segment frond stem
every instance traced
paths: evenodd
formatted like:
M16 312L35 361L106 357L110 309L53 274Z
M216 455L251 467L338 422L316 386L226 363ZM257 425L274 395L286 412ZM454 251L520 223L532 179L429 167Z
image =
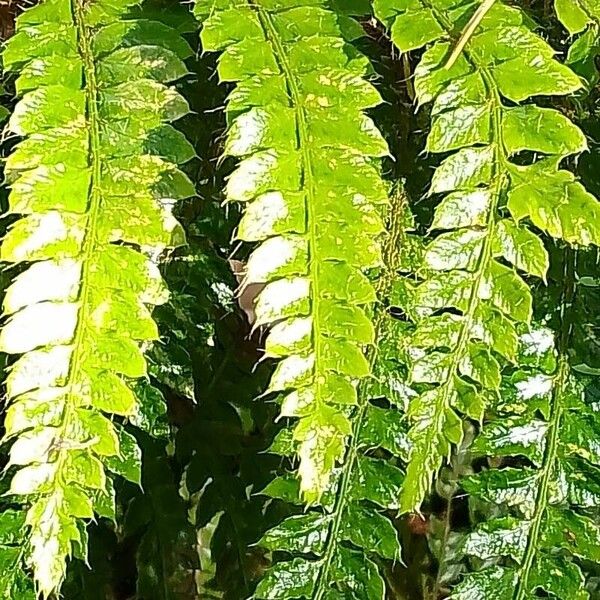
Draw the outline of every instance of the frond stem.
M353 433L343 462L344 468L340 479L332 512L333 518L330 525L325 543L327 549L321 561L321 566L313 595L311 600L322 600L327 592L329 583L329 573L331 565L339 539L339 532L348 496L348 487L351 481L358 455L358 440L368 406L368 402L361 384L358 395L360 404L353 419ZM402 187L398 186L392 191L386 226L387 236L383 244L383 252L384 266L376 285L377 296L381 301L388 296L399 269L398 259L403 237L405 233L400 221L407 201L407 197ZM377 307L375 316L374 325L377 338L385 319L389 317L384 307ZM369 349L368 359L372 370L377 356L377 346Z
M561 422L564 410L562 399L568 384L570 368L567 354L572 330L570 312L575 294L575 270L576 252L567 249L563 276L565 284L562 298L560 320L562 325L558 342L559 363L553 388L551 411L548 426L548 434L539 484L535 505L535 509L530 528L524 557L519 570L519 576L515 590L513 600L525 600L529 595L528 587L529 577L538 549L538 542L543 520L549 501L550 485L555 472Z
M498 91L488 70L480 65L475 57L468 51L468 43L463 51L465 56L475 70L480 72L490 97L490 116L491 122L490 143L494 149L494 164L492 176L493 186L493 199L490 205L486 225L487 232L476 265L474 279L469 296L467 309L461 323L458 340L453 352L453 359L450 365L445 383L441 384L442 392L442 401L437 404L433 419L436 423L435 431L440 431L446 414L451 407L451 398L454 380L458 372L460 361L470 338L475 314L479 305L481 290L488 266L492 257L492 247L498 206L506 185L505 166L508 160L508 155L503 145L501 131L501 114L502 102ZM440 26L450 34L452 30L452 25L442 13L435 8L429 0L421 0L421 4L430 10Z
M76 393L72 383L78 380L84 354L83 348L86 334L86 324L89 318L87 307L90 293L89 277L91 265L91 258L97 247L96 231L101 205L101 193L98 186L101 176L101 158L99 153L100 141L100 120L98 108L98 88L95 63L84 15L84 0L71 0L73 22L77 32L77 45L83 68L83 77L86 102L86 111L88 135L88 158L91 169L91 175L88 194L88 207L81 253L81 285L78 298L79 307L76 327L73 342L69 368L66 380L67 390L56 441L60 443L60 438L67 428L72 414L77 404ZM59 446L58 451L56 476L54 492L60 487L59 482L66 485L63 481L62 466L70 449Z
M317 195L310 138L307 118L300 90L296 81L293 69L290 65L285 47L282 43L275 24L269 12L265 10L254 0L247 0L249 5L254 9L263 28L266 38L272 46L275 59L285 79L287 89L290 100L290 108L295 112L297 147L302 159L301 172L301 186L307 190L305 204L308 235L308 263L314 350L314 368L317 372L321 363L322 348L321 343L322 335L318 316L321 297L321 291L319 285L319 272L320 262L317 252L319 235L318 230L318 224L314 211ZM317 373L314 378L315 396L315 402L320 403L320 378Z

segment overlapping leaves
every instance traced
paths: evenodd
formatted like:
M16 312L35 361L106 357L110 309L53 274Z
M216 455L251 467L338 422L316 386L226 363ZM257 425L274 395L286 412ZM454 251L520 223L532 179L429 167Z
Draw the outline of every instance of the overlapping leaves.
M431 229L435 234L425 250L418 286L406 286L404 308L417 327L407 348L412 383L420 387L422 393L409 407L413 448L403 492L402 509L407 512L419 507L436 471L463 434L461 415L480 421L485 407L499 392L502 366L517 360L517 324L530 322L533 299L524 276L545 277L549 259L541 239L530 227L570 243L586 245L600 242L600 205L568 171L558 168L563 157L587 150L586 140L580 130L558 111L523 102L539 95L567 95L582 87L578 76L555 60L552 48L530 28L530 21L521 10L496 2L485 15L455 62L448 63L453 46L453 32L462 30L479 6L479 2L445 0L392 2L380 0L375 3L378 16L390 28L393 41L403 53L428 45L415 72L415 90L419 104L432 103L432 123L427 142L428 152L448 154L434 174L429 194L444 196L437 206Z
M33 600L35 596L32 582L23 569L24 548L26 543L25 526L25 513L3 505L0 520L0 597L17 600Z
M395 561L400 559L400 548L395 528L382 510L396 510L404 473L400 469L384 459L368 455L370 450L383 449L395 456L407 457L407 441L405 427L397 407L383 408L369 402L365 409L359 435L345 464L335 472L320 504L305 512L292 515L267 532L258 543L263 547L288 557L272 566L258 586L255 596L262 599L305 598L349 598L364 600L380 600L383 596L385 587L377 563L383 559ZM299 506L302 502L298 482L292 472L274 479L262 492L268 495ZM271 450L292 457L295 449L289 432L277 439Z
M559 19L572 36L577 36L569 50L567 61L577 73L585 79L589 91L598 82L599 78L596 60L600 53L600 5L594 0L555 0L555 9Z
M195 12L202 22L201 40L205 50L222 52L217 70L222 81L236 83L226 106L230 124L224 153L242 159L226 185L227 199L246 205L236 236L241 240L260 244L249 257L244 284L266 283L255 304L256 327L271 327L265 343L265 357L281 359L266 392L288 392L282 407L282 416L299 418L293 434L299 445L301 490L308 501L316 501L327 488L336 462L343 458L345 441L352 431L346 411L357 403L356 382L370 373L362 348L374 342L373 327L364 308L375 300L374 289L361 271L381 264L380 246L377 239L383 228L377 207L387 202L386 190L372 158L387 154L387 146L371 120L362 111L381 102L378 93L364 78L365 62L345 41L361 30L356 23L329 10L325 1L290 0L274 3L264 0L222 1L199 0Z
M385 585L379 567L382 560L395 561L400 560L400 549L396 529L383 511L397 509L404 474L395 462L408 458L408 441L403 413L410 391L401 381L398 338L402 336L405 324L393 318L380 306L374 320L378 344L377 353L370 355L374 380L359 387L359 407L347 413L352 416L353 432L344 461L337 469L320 503L304 513L293 514L265 534L258 544L274 552L283 552L288 559L276 563L257 586L256 597L265 599L294 598L351 598L357 600L379 600L384 596ZM405 252L406 230L412 226L404 193L393 193L388 226L388 234L383 245L385 267L377 282L378 295L387 298ZM289 472L271 481L262 493L295 505L302 503L298 480ZM292 458L297 444L290 429L283 429L271 447L271 451Z
M226 188L227 199L244 206L236 240L253 245L243 285L265 286L254 311L264 335L265 357L280 360L267 392L277 397L286 426L270 448L285 471L258 494L274 457L254 457L271 416L268 402L251 403L262 380L252 367L258 356L238 321L225 348L205 318L230 291L199 262L191 282L172 271L180 296L160 315L171 328L151 372L162 384L187 396L182 419L171 394L170 418L179 424L197 410L176 439L177 458L187 463L183 487L197 499L196 526L214 530L210 551L218 563L212 586L248 594L265 549L272 564L256 588L256 598L382 599L386 593L382 570L401 557L392 511L417 511L441 463L463 436L463 417L487 422L473 447L475 474L462 481L477 524L464 545L473 568L451 597L522 600L540 595L584 600L584 574L600 562L600 531L594 521L600 499L597 401L580 375L598 375L597 327L586 321L569 322L557 362L551 331L531 324L533 286L547 279L548 259L543 234L582 246L600 241L598 204L564 166L587 147L585 137L560 111L535 105L534 96L567 95L597 83L599 8L593 0L554 0L558 17L575 40L564 68L523 11L495 1L455 56L456 40L483 3L478 0L375 0L377 12L403 53L424 48L414 80L418 103L432 105L428 152L442 155L430 189L436 209L425 249L415 265L409 248L394 248L392 262L379 243L387 194L375 164L388 148L365 112L381 100L366 78L366 60L349 44L362 30L346 13L369 10L365 3L318 0L197 0L204 50L220 52L218 75L230 89L225 154L239 160ZM114 519L113 473L140 483L140 453L133 437L120 426L123 417L162 434L165 422L151 424L131 390L154 390L132 382L147 375L142 350L159 336L149 311L167 298L155 264L162 250L182 238L168 207L194 190L175 166L194 155L187 141L170 124L190 109L168 84L185 75L190 48L168 24L179 28L174 12L155 12L162 22L146 20L132 0L44 0L23 15L4 55L21 99L8 125L20 140L6 162L10 195L7 233L0 254L15 278L6 295L0 349L10 355L5 445L10 460L0 523L0 596L32 599L36 592L25 571L33 570L40 593L55 596L69 556L86 557L86 520L98 515ZM153 460L152 441L147 442L144 488L125 512L122 544L137 545L140 595L194 595L195 541L165 455ZM585 301L570 309L587 319L599 302L595 266L577 285ZM371 283L383 262L389 273L410 272L394 289ZM410 324L372 307L377 295L385 305L400 302ZM283 511L289 516L257 541L256 531ZM461 498L446 507L448 530L460 514ZM202 212L213 245L227 246ZM407 434L402 414L408 405L413 429ZM103 579L99 572L81 590Z
M136 592L138 597L160 600L176 600L195 597L195 578L198 562L195 531L188 519L186 504L179 493L179 482L175 479L163 441L153 440L144 434L139 434L140 442L143 451L142 486L128 503L124 517L123 537L133 540L139 538L136 554L137 577Z
M7 319L0 335L0 350L18 356L5 382L9 404L5 418L6 440L12 441L9 464L14 471L10 493L29 502L26 523L29 529L27 556L40 592L45 598L56 591L65 575L65 560L74 554L86 557L85 521L96 514L114 518L114 501L109 470L139 483L139 450L133 438L105 415L135 416L137 403L128 381L147 375L141 345L157 338L157 328L150 315L151 306L164 302L167 296L153 258L176 239L178 227L168 208L176 199L193 195L193 185L173 164L190 159L195 153L180 133L168 124L189 111L186 102L167 84L187 74L183 61L191 51L175 32L160 23L124 18L134 1L45 0L19 17L16 31L2 55L6 69L19 72L15 87L20 99L8 123L9 130L23 138L6 161L5 173L10 186L9 213L19 216L3 239L0 259L17 266L19 273L7 291L3 308Z

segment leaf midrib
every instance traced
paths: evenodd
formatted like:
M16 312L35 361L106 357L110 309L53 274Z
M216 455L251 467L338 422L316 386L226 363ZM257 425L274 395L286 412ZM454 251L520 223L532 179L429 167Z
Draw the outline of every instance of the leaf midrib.
M491 178L494 192L493 199L489 209L486 225L487 234L484 239L475 270L474 282L469 297L467 310L462 320L458 341L452 353L453 357L446 380L442 385L442 401L437 403L432 420L436 427L429 427L428 446L434 445L438 432L443 431L443 422L448 411L452 409L451 399L454 380L457 375L460 361L470 338L474 318L480 302L480 292L486 271L492 257L492 247L499 202L504 186L504 174L508 160L508 155L503 145L501 121L502 102L498 91L488 70L480 65L476 58L469 51L470 39L462 53L470 63L474 70L481 73L490 97L491 111L491 121L490 144L494 150L494 172ZM409 512L419 507L422 501L421 494L417 489L419 498L413 498L415 491L404 487L402 493L403 499L401 509L405 512ZM420 0L423 7L429 9L440 26L450 36L453 29L452 25L442 13L435 8L429 0Z
M88 159L91 169L90 184L88 194L88 207L81 253L78 257L82 264L81 268L80 289L78 299L79 305L75 333L72 345L72 352L68 374L66 380L67 394L59 428L62 437L70 422L77 404L74 397L73 384L80 379L86 334L86 324L90 320L89 309L89 298L91 290L89 279L92 258L98 246L97 227L101 205L101 193L98 186L101 177L100 122L98 107L98 89L94 56L90 45L89 30L85 22L84 0L71 0L73 22L77 32L78 50L82 61L84 90L86 98L86 115L88 134ZM68 449L61 448L57 457L56 484L67 484L63 479L62 466L68 455Z
M255 10L267 41L272 45L274 58L280 69L285 79L288 92L290 96L290 103L295 115L297 144L302 158L301 177L301 189L306 190L306 199L305 203L307 224L308 250L308 270L310 306L312 321L314 361L314 373L313 377L314 399L317 412L321 404L320 383L319 371L321 366L322 346L321 348L322 334L319 319L321 294L319 284L319 269L317 221L313 210L316 205L316 186L306 112L303 106L301 94L295 79L294 72L288 60L286 51L281 41L275 24L270 14L255 0L247 0L249 5Z
M319 277L318 269L319 261L315 255L318 242L317 224L314 215L314 204L316 200L316 188L314 178L307 119L300 92L284 48L270 14L253 0L247 2L255 9L267 40L272 46L275 60L284 76L290 99L291 107L295 113L297 144L302 157L302 188L306 190L306 211L308 226L308 275L310 283L310 293L315 364L314 362L314 383L316 408L318 412L321 401L318 372L320 367L321 347L321 332L318 318L319 312L320 293L318 281ZM327 575L332 558L334 544L329 544L325 553L313 596L314 600L320 600L325 590L321 583ZM336 513L334 509L334 518L329 526L328 541L336 537L341 523L342 510Z

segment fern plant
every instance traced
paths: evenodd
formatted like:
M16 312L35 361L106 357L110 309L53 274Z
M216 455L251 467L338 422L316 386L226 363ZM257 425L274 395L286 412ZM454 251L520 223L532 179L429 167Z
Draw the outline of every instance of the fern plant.
M563 157L583 152L588 147L583 133L558 110L520 103L539 95L571 94L582 86L578 76L556 60L552 48L531 29L532 23L521 10L496 2L477 24L456 60L450 60L456 31L467 30L476 7L473 3L431 1L396 3L380 0L374 4L379 18L390 27L392 40L403 53L428 45L415 72L415 88L418 104L432 103L432 124L425 149L434 153L451 153L441 163L431 181L430 194L444 195L435 212L431 230L437 233L427 246L419 274L420 284L406 287L404 305L416 327L408 346L411 382L421 386L421 395L410 404L409 415L413 423L410 436L413 444L400 506L404 512L418 509L444 459L462 438L461 414L478 422L500 388L502 365L516 362L517 325L531 320L532 295L522 276L545 278L549 260L542 241L530 225L555 238L582 245L600 242L600 205L560 163Z
M65 560L74 554L86 559L86 521L96 514L114 519L114 495L110 472L140 483L140 455L135 439L109 416L135 416L137 403L129 381L147 375L142 345L158 338L150 309L168 298L152 256L178 240L178 227L168 208L174 200L195 194L193 185L174 165L192 158L194 150L169 123L188 112L187 102L169 84L188 73L183 61L190 49L172 30L157 22L126 19L134 1L45 0L18 17L17 30L3 52L5 69L18 73L15 85L19 99L7 128L22 139L6 161L5 172L10 185L9 212L19 216L5 236L0 251L1 260L19 266L19 273L6 291L3 308L8 318L0 334L0 350L19 357L11 366L5 382L9 404L5 419L5 441L12 441L8 464L14 472L9 493L27 503L27 560L42 598L56 593L65 575Z
M302 496L311 503L318 500L326 490L336 463L343 458L346 440L353 428L345 410L357 405L356 381L369 375L369 365L362 348L374 342L374 330L366 309L375 299L374 290L362 271L381 265L381 249L377 239L384 227L377 209L387 201L386 189L373 158L387 155L387 145L371 120L362 111L379 103L379 94L364 78L366 63L343 38L357 34L357 24L328 9L326 2L286 2L281 5L260 0L232 6L227 2L198 1L194 9L202 23L201 44L207 51L221 51L217 73L222 81L236 83L226 105L230 124L224 153L242 159L226 186L227 201L246 204L236 237L244 242L261 242L248 259L244 284L266 283L255 304L255 327L271 327L265 343L265 357L280 359L266 393L288 391L282 406L281 416L299 418L293 434L298 443Z
M600 5L597 0L513 1L491 0L203 0L33 0L27 3L0 2L3 77L0 92L2 203L0 355L3 393L0 499L0 598L240 600L245 599L459 600L592 599L600 598L599 356L598 302L600 222L599 193L598 108Z

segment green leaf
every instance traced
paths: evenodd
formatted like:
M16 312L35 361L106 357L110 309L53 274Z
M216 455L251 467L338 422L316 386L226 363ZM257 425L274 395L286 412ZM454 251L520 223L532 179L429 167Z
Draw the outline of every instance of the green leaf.
M588 150L586 138L582 131L558 110L540 108L534 105L528 105L506 110L503 115L503 140L507 151L512 155L528 150L558 156L563 155L578 154Z
M106 465L108 469L128 480L139 485L141 484L141 459L142 461L141 451L134 436L121 427L118 429L119 445L119 453L108 457L106 461Z
M23 570L23 553L26 529L25 522L26 513L5 507L0 515L0 595L5 598L13 598L17 600L32 600L36 598L31 580Z
M431 9L423 7L419 9L406 11L397 16L391 28L391 32L395 43L402 52L406 52L420 48L424 45L437 39L443 32L443 28L435 18L435 14Z
M352 388L370 372L363 351L374 339L368 311L375 294L361 271L381 265L380 235L384 228L377 208L387 202L386 187L380 176L375 159L388 154L386 142L363 110L381 102L375 89L365 80L364 61L353 61L354 51L343 41L350 21L329 9L325 1L295 2L279 8L267 2L249 2L233 9L226 4L211 6L203 0L196 2L195 13L202 23L201 42L205 51L219 51L218 72L221 80L236 84L227 106L229 126L224 153L239 158L238 166L229 179L226 190L228 201L244 202L245 210L237 234L242 241L260 242L249 257L243 285L266 284L256 300L254 327L274 325L265 342L268 356L281 358L267 391L286 391L289 395L283 406L284 413L299 419L294 435L300 460L301 488L306 499L314 502L324 493L336 464L342 460L351 422L340 408L356 395Z
M558 167L564 157L585 152L588 147L584 133L561 112L530 103L514 106L541 95L569 95L582 88L579 76L555 59L555 52L541 36L534 32L524 11L499 1L484 4L449 0L411 0L397 4L391 0L377 0L374 13L389 29L390 37L401 52L425 48L413 76L417 104L433 103L427 151L445 155L432 177L430 195L442 197L435 210L416 285L405 288L403 306L416 327L405 347L410 375L420 395L412 400L407 414L412 424L409 435L412 448L401 500L402 512L418 511L438 470L463 438L462 418L482 419L487 406L497 395L503 370L516 360L517 331L531 320L533 299L524 277L535 276L545 280L550 261L543 241L528 225L574 245L598 244L599 203L569 172ZM457 32L465 31L464 45L458 44L458 56L452 56ZM503 261L511 263L520 273L506 266ZM507 219L506 206L513 220Z
M469 600L472 598L484 598L488 597L500 600L508 600L513 598L513 593L516 580L516 575L513 571L499 567L490 567L479 572L471 574L460 584L451 596L452 600Z
M521 270L544 279L549 268L549 257L543 243L539 237L525 227L517 225L512 221L505 219L498 222L494 242L494 252L497 256L501 256Z
M586 91L591 91L600 78L600 74L596 65L597 58L600 54L600 36L599 32L600 22L600 17L597 15L592 23L571 45L568 53L567 62L573 70L585 80L586 84Z
M389 520L372 509L358 505L349 505L344 518L344 523L341 535L355 546L364 549L369 552L391 560L399 560L401 551L396 531Z
M384 592L385 584L374 562L366 558L359 553L346 549L341 549L340 554L334 559L332 571L334 581L337 581L342 596L352 594L367 600L379 600L384 597Z
M318 573L318 567L317 563L298 558L295 558L288 562L280 562L276 564L268 570L265 576L260 582L255 592L255 597L262 600L274 600L284 597L296 598L301 597L309 597L312 595Z
M258 543L268 549L286 551L292 553L300 553L305 554L314 553L321 554L327 535L328 523L329 519L315 512L311 512L304 515L292 516L268 531Z
M576 0L572 1L566 0L555 0L554 4L557 15L560 20L572 35L583 31L586 27L594 18L600 20L600 11L595 3L590 0Z
M141 489L136 490L136 494L128 504L123 525L123 534L130 544L139 539L135 558L137 571L136 594L140 597L152 597L158 600L175 600L190 590L195 590L194 575L198 569L197 534L188 519L188 507L179 493L179 482L172 470L163 442L155 440L141 433L138 439L144 455Z
M597 225L597 217L600 213L597 199L592 195L568 171L556 171L556 163L552 160L538 162L530 166L513 166L510 170L510 175L513 185L508 193L508 207L513 217L518 221L528 218L538 227L553 237L565 240L573 244L587 245L600 243L600 231ZM561 203L552 202L552 198L561 197Z
M13 441L9 459L17 467L9 492L29 505L26 521L29 532L26 561L32 566L36 588L44 599L59 592L69 556L87 556L85 522L96 513L114 518L114 492L104 469L112 470L139 484L141 455L134 438L102 413L133 417L139 412L128 380L148 374L141 346L158 339L158 330L151 317L152 308L168 298L154 258L172 244L179 227L171 213L172 201L195 194L193 185L172 161L187 161L195 155L188 142L166 123L184 116L190 109L175 89L164 85L188 73L181 59L191 55L188 45L169 27L148 21L123 20L134 2L44 0L18 17L17 30L2 53L5 66L18 73L15 86L19 99L8 123L8 130L21 137L7 160L6 174L10 189L8 212L19 217L4 237L0 252L3 261L23 267L7 291L3 305L5 320L0 336L1 351L17 356L7 382L6 438Z

